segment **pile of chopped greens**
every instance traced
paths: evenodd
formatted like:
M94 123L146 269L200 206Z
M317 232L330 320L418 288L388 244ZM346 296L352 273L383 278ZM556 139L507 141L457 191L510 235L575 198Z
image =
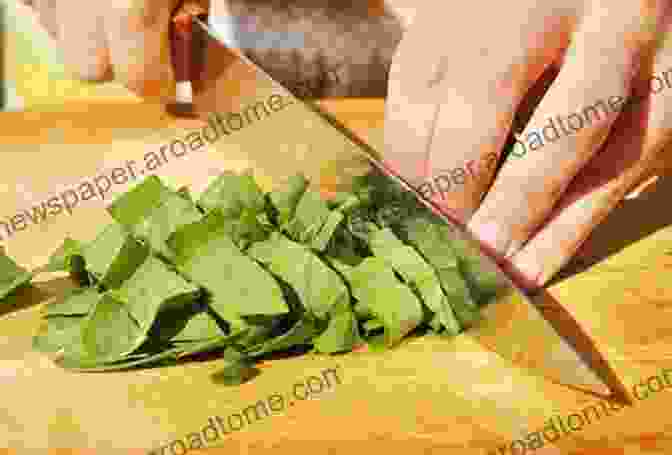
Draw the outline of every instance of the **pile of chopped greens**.
M265 195L249 172L225 172L215 179L196 201L186 189L173 190L154 175L119 197L106 209L115 221L88 244L67 238L42 270L69 272L79 286L45 306L42 325L34 338L34 349L51 354L59 366L76 371L110 371L175 363L197 354L220 352L226 367L217 375L227 383L239 384L255 374L254 364L257 359L280 352L346 353L364 344L376 350L392 347L411 334L436 333L451 337L479 322L479 311L504 285L495 274L483 271L480 256L412 196L375 171L354 180L351 191L324 198L313 189L305 177L297 174L280 187ZM32 276L2 255L0 266L4 276L0 297Z

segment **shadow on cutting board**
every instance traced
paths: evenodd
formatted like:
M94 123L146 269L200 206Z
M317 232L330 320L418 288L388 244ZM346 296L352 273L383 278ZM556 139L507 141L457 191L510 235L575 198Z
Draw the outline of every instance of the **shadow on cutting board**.
M62 278L57 278L47 281L24 285L17 289L3 301L0 307L0 317L10 313L31 307L45 302L50 299L59 295L63 295L67 290L76 286L70 278L64 277Z
M672 196L672 175L668 174L660 179L651 189L644 192L635 199L626 200L607 217L604 222L597 226L583 245L580 251L551 281L548 286L556 284L582 272L624 249L630 245L672 224L672 210L668 210Z

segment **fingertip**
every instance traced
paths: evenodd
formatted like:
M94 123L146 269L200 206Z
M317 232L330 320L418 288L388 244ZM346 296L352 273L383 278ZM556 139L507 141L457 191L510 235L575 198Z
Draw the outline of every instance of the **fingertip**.
M114 77L114 73L108 57L105 55L97 55L96 57L83 59L65 56L65 61L67 65L75 69L75 73L78 79L87 82L106 82L112 80Z
M540 287L543 285L544 277L543 269L536 258L528 254L518 258L514 258L512 263L520 275L522 285L529 289L535 289Z
M123 85L130 91L136 95L148 101L166 103L174 100L175 96L175 83L171 75L154 73L150 70L136 73L126 77Z
M112 13L104 21L110 52L110 59L116 79L136 95L148 101L166 104L175 97L175 78L172 66L170 47L170 16L172 11L170 3L147 2L144 8L140 9L131 5L122 5L114 8Z

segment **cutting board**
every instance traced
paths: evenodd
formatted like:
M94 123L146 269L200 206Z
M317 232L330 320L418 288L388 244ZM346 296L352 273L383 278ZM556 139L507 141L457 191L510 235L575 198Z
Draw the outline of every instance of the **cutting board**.
M211 416L227 420L228 435L203 453L277 454L353 452L491 454L524 453L514 441L548 424L550 419L567 418L601 402L601 397L549 381L513 358L504 358L487 347L493 332L470 331L451 340L429 337L416 339L384 354L360 352L334 357L308 356L280 359L262 364L261 374L249 383L233 389L213 382L210 374L219 370L217 359L126 373L78 374L62 371L30 349L31 337L37 326L41 304L68 286L67 279L45 275L33 287L22 291L0 310L0 441L20 454L27 449L50 449L57 453L141 453L164 446L164 453L183 453L179 442L208 426ZM647 384L663 388L630 405L594 420L533 453L607 455L672 453L672 392L672 248L672 212L660 209L669 206L672 184L664 179L654 189L622 205L593 235L550 292L582 323L625 383L642 395ZM126 100L117 102L71 104L49 112L0 113L0 180L5 186L0 194L0 221L103 170L121 166L202 124L195 120L174 120L158 107ZM109 220L102 207L125 186L120 185L102 199L91 200L67 214L28 227L3 240L10 255L27 268L41 265L66 234L87 241ZM205 151L172 160L158 174L173 184L203 184L218 171L218 163L243 169L250 164L234 146L223 142ZM376 149L382 144L383 100L327 100L319 104ZM521 355L544 348L547 339L516 334L514 323L520 315L505 308L491 314L490 327L509 337ZM283 409L258 419L243 411L278 394L288 398ZM320 390L304 401L293 393L321 380ZM665 386L665 368L669 368L670 386Z

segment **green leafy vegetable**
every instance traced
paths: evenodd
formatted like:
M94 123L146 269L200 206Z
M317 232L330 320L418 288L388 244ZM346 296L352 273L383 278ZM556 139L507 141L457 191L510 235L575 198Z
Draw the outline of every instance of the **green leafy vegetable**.
M196 354L203 354L221 350L225 348L233 347L249 333L249 329L243 329L245 330L235 331L229 335L225 336L219 336L202 341L194 341L185 343L174 340L177 347L181 348L181 352L177 356L181 358Z
M33 277L32 273L15 263L10 257L6 255L4 249L0 247L0 299L4 299L18 288L30 282Z
M127 192L116 198L111 205L106 208L108 212L116 222L130 230L136 225L140 223L147 215L149 211L167 197L175 192L163 183L158 176L151 176L146 178L139 184Z
M54 302L46 304L45 315L50 317L53 316L84 316L90 313L99 297L98 292L93 288L76 288L69 291Z
M360 302L364 302L368 311L383 323L384 329L384 342L386 346L394 346L405 336L420 325L424 316L421 303L413 292L397 279L392 268L387 265L380 257L368 257L358 266L354 268L346 275L354 297Z
M84 372L106 372L127 370L140 367L147 367L165 364L175 364L183 351L179 346L157 351L136 356L128 356L121 360L113 362L103 363L96 361L66 354L54 362L58 365L69 370Z
M265 207L265 199L263 193L253 178L251 171L240 174L229 171L224 171L221 175L216 178L207 188L199 199L198 205L206 211L217 209L221 210L226 216L237 216L244 209L250 209L256 212L262 212Z
M238 385L247 381L259 373L258 369L254 368L253 363L249 357L232 348L228 348L223 355L223 359L228 365L213 376L213 380L218 383L225 385Z
M358 326L358 322L351 307L349 297L343 296L334 306L330 311L330 320L327 329L314 340L314 345L317 351L327 354L351 351L353 348L362 343Z
M503 284L495 273L486 269L478 253L457 239L454 232L393 181L377 172L355 178L349 192L342 192L327 200L313 190L304 175L293 176L280 188L264 195L249 171L240 174L226 170L213 181L195 203L186 186L175 191L156 177L149 177L113 202L107 210L116 222L104 228L93 241L83 244L68 237L39 271L70 272L81 284L45 306L42 324L33 339L34 349L55 357L57 365L74 371L101 372L179 364L197 355L221 353L223 368L212 379L225 385L241 384L258 374L253 362L271 354L288 351L333 354L350 351L365 341L373 351L394 347L412 332L419 334L429 330L452 336L478 322L480 308ZM0 299L33 276L2 253L0 257Z
M508 285L498 273L487 265L478 251L464 240L457 238L453 238L451 244L459 258L460 262L460 270L468 283L474 297L477 301L479 305L485 305L495 296L503 290L508 288Z
M150 210L145 218L139 223L134 226L132 231L135 237L146 241L152 250L166 258L172 258L172 251L167 247L166 242L172 233L173 233L180 227L200 220L202 216L194 203L176 193L172 195L167 196Z
M74 257L81 256L83 248L83 244L76 240L66 237L60 247L51 254L48 264L43 269L43 271L54 272L58 272L63 271L68 272L72 272L74 266L73 261Z
M33 349L40 352L53 354L63 350L72 351L74 346L79 345L81 338L81 327L84 316L54 316L44 321L33 338ZM76 347L74 349L77 350L80 348Z
M451 307L442 291L440 283L433 269L414 248L406 245L389 229L382 229L372 232L369 237L371 249L375 256L380 258L389 266L399 273L405 280L416 288L424 303L435 313L439 315L439 319L447 331L452 334L460 333L461 328Z
M461 274L459 267L459 260L451 244L455 236L445 224L441 224L427 218L414 218L406 220L404 224L404 230L410 243L421 253L432 266L436 272L444 292L462 326L470 327L480 320L480 315L478 306L473 300L469 289Z
M325 319L334 305L342 299L347 298L348 294L347 288L337 273L330 268L306 246L288 239L275 231L267 241L256 243L248 250L249 256L267 266L270 271L292 286L304 307L319 319Z
M308 187L309 183L305 176L298 174L289 178L285 183L281 189L277 189L269 193L269 198L276 213L277 226L285 226L294 216L298 204Z
M342 221L343 216L339 211L330 211L327 204L316 191L306 190L301 197L295 209L294 217L287 223L283 226L283 230L295 241L308 245L317 251L324 251L337 226Z
M322 331L320 327L321 323L309 313L305 313L301 319L287 332L279 336L272 338L265 342L249 348L245 351L248 356L259 356L279 351L283 351L293 347L304 346L312 344L312 339Z
M200 289L187 281L179 275L171 270L162 261L150 255L128 280L118 289L111 291L111 296L125 304L125 308L145 335L152 326L160 311L169 311L175 307L179 310L190 309L191 305L200 294ZM168 339L176 334L165 334L163 329L159 335Z
M134 273L137 268L143 263L150 253L149 248L129 235L119 223L112 223L105 228L96 238L93 242L85 245L82 250L82 256L85 261L86 269L91 272L102 285L111 290L119 286Z
M79 353L82 360L98 363L107 363L117 361L134 352L146 339L146 332L132 316L128 310L125 302L118 299L111 291L101 295L91 313L87 317L82 327L81 340L82 348ZM75 357L77 352L73 352Z
M185 326L171 341L176 342L190 342L208 340L221 337L224 333L218 324L216 319L207 311L204 311L197 313L189 319Z
M226 217L214 215L209 216L198 222L185 226L172 235L168 243L175 253L175 260L178 270L191 280L205 288L210 298L210 307L224 320L238 319L242 316L259 314L268 315L279 315L289 312L278 283L262 267L240 251L227 234Z

